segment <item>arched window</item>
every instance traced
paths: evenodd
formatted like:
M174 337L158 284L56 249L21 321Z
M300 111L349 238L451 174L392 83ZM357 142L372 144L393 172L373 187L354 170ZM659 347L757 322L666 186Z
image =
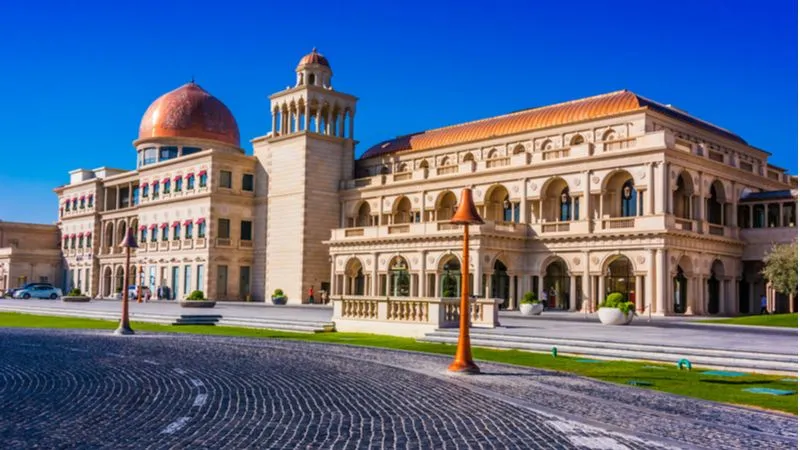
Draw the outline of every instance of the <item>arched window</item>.
M571 211L571 198L569 194L569 189L565 187L562 191L560 195L560 210L559 221L570 221L572 216Z
M491 149L487 155L487 159L493 159L497 157L497 150L495 149Z
M472 153L467 153L463 158L463 162L470 162L474 161L474 157Z
M524 146L520 145L518 145L514 148L513 153L514 155L522 153L526 152Z
M308 75L308 84L311 85L315 85L316 83L315 84L316 79L315 74L312 73Z
M633 184L633 180L628 180L623 185L621 192L621 217L632 217L637 215L637 193Z
M514 212L514 208L512 208L512 204L509 200L509 196L507 194L503 201L503 220L506 222L515 222Z
M604 133L603 137L603 141L612 141L616 139L616 134L614 130L609 130Z
M550 150L553 148L553 144L551 140L548 139L543 142L541 146L541 150L544 151Z
M359 208L357 217L356 218L356 227L364 227L371 226L371 209L368 202L363 202Z
M187 185L187 189L190 190L194 189L195 185L195 176L192 174L191 174L186 177ZM142 194L145 195L146 197L146 194Z
M422 160L424 161L420 162L419 167L421 169L428 169L429 167L428 161L426 160Z
M446 156L442 158L439 165L442 166L446 166L450 164L449 162L449 158Z
M579 145L584 143L584 139L582 135L578 134L576 134L571 138L570 145L572 146Z

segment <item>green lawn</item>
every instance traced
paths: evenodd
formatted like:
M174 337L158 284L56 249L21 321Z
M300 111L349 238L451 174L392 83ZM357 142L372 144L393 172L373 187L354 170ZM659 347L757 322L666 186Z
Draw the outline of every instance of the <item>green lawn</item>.
M785 412L797 415L797 395L775 396L743 392L744 387L762 387L797 391L798 386L796 377L790 382L780 381L788 377L754 374L734 378L718 376L701 375L702 370L680 371L673 365L620 361L604 361L596 363L579 362L579 358L560 356L556 358L546 354L514 350L500 350L480 348L473 348L473 354L476 360L498 362L567 372L614 383L625 384L632 379L653 384L646 388L719 402L744 405ZM397 349L440 354L453 354L455 346L447 344L424 343L408 338L352 333L329 333L307 334L257 329L202 326L171 326L132 322L134 330L147 331L283 339ZM43 316L1 312L0 317L0 327L92 329L115 329L117 322L90 319Z
M785 314L753 315L722 319L713 319L700 321L706 323L734 324L737 325L747 325L766 326L777 327L798 328L798 313L793 313L791 314Z

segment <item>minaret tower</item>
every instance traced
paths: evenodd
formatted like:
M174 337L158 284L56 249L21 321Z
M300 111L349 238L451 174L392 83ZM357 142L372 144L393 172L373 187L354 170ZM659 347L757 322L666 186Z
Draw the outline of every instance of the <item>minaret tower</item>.
M338 192L341 181L352 179L354 163L354 120L357 98L334 90L331 84L332 71L328 60L315 49L301 59L296 69L296 85L270 96L272 116L272 133L253 140L254 152L262 168L257 194L266 200L258 203L256 214L258 218L256 226L265 241L265 246L256 245L261 251L256 253L255 273L265 273L264 285L266 299L276 289L282 289L290 303L307 303L309 289L313 287L315 300L319 302L319 292L330 280L329 249L323 242L330 239L331 229L340 227L340 206Z

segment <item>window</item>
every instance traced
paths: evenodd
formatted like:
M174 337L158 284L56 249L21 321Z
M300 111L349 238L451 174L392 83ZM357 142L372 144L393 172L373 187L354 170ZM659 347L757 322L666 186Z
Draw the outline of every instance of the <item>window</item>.
M184 294L188 296L190 294L191 286L191 266L189 265L185 265L184 268Z
M223 298L227 296L228 274L228 266L221 265L217 267L217 295Z
M146 229L142 229L140 233L140 242L146 242L147 235L147 231Z
M574 203L573 220L579 220L580 218L579 209L580 211L580 198L574 198Z
M86 237L86 246L87 248L91 248L92 246L91 234L87 234Z
M73 210L77 209L78 200L73 198L72 203Z
M80 236L78 239L78 248L83 248L84 243L84 239L83 236Z
M143 158L142 161L142 165L147 165L156 163L157 161L158 152L156 148L147 148L142 151Z
M174 191L176 192L180 192L182 189L182 178L180 177L176 177L174 180Z
M157 242L157 231L155 227L152 227L151 230L151 242Z
M246 241L251 241L252 239L252 222L250 221L241 221L241 240Z
M64 249L68 249L69 244L69 240L68 237L65 236L63 240L63 243L62 248Z
M194 236L192 236L193 230L193 224L190 222L185 224L185 237L186 239L190 239Z
M65 203L65 211L70 211L70 202L68 199Z
M244 191L248 191L252 192L254 189L254 179L252 174L244 174L242 178L242 190Z
M70 247L71 249L75 249L76 247L76 238L73 234L71 237L71 245Z
M622 187L621 206L621 217L631 217L636 216L637 212L636 201L637 193L633 185L633 180L627 180Z
M200 173L199 176L199 187L206 187L207 185L207 178L208 178L206 173Z
M560 198L560 210L559 221L570 221L572 214L572 206L571 204L572 200L569 194L568 188L564 188L561 193Z
M94 199L93 195L89 195L88 200L88 206L89 208L93 207L94 203Z
M132 192L133 204L135 206L139 204L139 194L140 190L139 187L134 187ZM90 196L90 208L92 199Z
M220 218L218 221L218 228L217 238L228 239L230 238L230 219L224 219Z
M147 184L145 184L141 186L141 193L142 197L148 197L149 193L149 185Z
M194 175L189 175L191 176L187 177L187 189L191 190L194 189L195 179Z
M204 265L200 264L198 264L197 269L197 280L196 289L199 290L203 290Z
M178 147L160 147L160 154L159 161L163 161L176 158L178 157Z
M164 226L163 225L161 229L162 233L162 241L167 241L169 237L169 231L168 227Z
M232 188L232 173L229 171L220 171L220 187L229 189Z
M166 194L170 193L170 186L171 184L169 179L167 179L163 181L163 193Z
M180 226L179 224L175 224L173 227L173 240L179 240L180 238Z
M154 199L158 198L159 190L159 184L157 181L152 183L152 198Z
M202 222L198 224L198 238L205 238L205 229L206 227L204 222Z
M202 151L202 149L201 148L191 147L183 147L182 151L182 155L188 155Z
M80 208L83 209L85 208L85 198L82 197L80 200Z

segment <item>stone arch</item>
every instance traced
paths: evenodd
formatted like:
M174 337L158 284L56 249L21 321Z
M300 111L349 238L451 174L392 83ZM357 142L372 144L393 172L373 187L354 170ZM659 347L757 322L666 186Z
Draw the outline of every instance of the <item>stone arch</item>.
M496 158L500 156L498 151L496 148L492 148L487 152L486 159L492 159Z
M118 265L115 270L114 274L114 278L113 287L114 293L120 292L124 289L125 277L125 267L122 265Z
M411 223L411 201L407 196L403 195L395 199L392 208L392 212L393 224L400 224Z
M105 226L103 236L103 243L106 247L110 249L114 247L116 243L114 241L115 237L114 232L114 225L112 222L108 222Z
M604 179L602 185L603 191L602 196L603 206L603 210L608 213L611 217L633 217L638 215L639 206L639 192L637 192L633 175L628 170L622 169L610 172Z
M449 220L455 212L458 202L456 194L449 190L444 190L438 196L435 205L436 220L439 221Z
M474 156L471 152L467 152L464 156L462 160L462 162L474 162Z
M604 262L601 276L605 277L604 285L606 291L600 297L601 303L609 293L616 292L621 292L629 301L632 297L631 294L635 292L635 279L636 267L633 258L621 253L609 255Z
M689 290L690 280L693 276L693 264L690 257L684 253L679 259L672 274L672 291L673 295L671 308L673 313L679 314L683 314L691 310L689 294Z
M443 156L440 161L439 164L440 167L442 167L450 165L450 161L448 156Z
M367 284L368 279L365 273L366 267L359 257L353 256L345 264L343 278L344 283L342 287L345 295L357 295L362 296L368 292Z
M584 137L580 134L575 134L570 140L570 144L571 146L580 145L584 143L585 141Z
M568 221L573 220L573 203L568 183L563 177L555 176L546 180L543 184L541 191L541 195L543 211L540 211L540 215L546 222L563 221Z
M554 148L554 145L551 139L547 139L541 143L540 148L541 151L545 151L550 150Z
M105 298L110 298L112 294L113 271L111 266L105 266L103 270L103 287L102 296Z
M569 309L569 300L571 295L570 288L570 283L571 269L566 259L558 255L549 255L542 264L541 268L542 288L547 294L546 306L552 308L560 309L564 310ZM537 293L541 300L545 301L541 293Z
M355 211L354 220L354 225L357 227L363 227L372 226L372 217L371 208L369 202L362 200Z
M726 275L725 266L722 260L718 258L712 261L709 270L709 275L706 288L708 293L708 298L707 311L711 314L717 314L721 312L721 306L724 298L723 295L723 283Z
M705 199L706 205L706 219L710 224L721 225L726 225L728 221L726 216L729 209L724 185L719 179L715 179L709 186L709 192L707 198ZM720 229L719 228L710 231L714 232Z
M614 129L608 129L610 130L605 131L602 136L602 141L611 141L615 140L619 137Z
M507 188L501 184L495 184L487 189L483 202L484 208L484 219L498 222L509 221L508 213L511 211L509 192Z
M543 277L546 275L546 270L549 265L555 262L562 261L565 265L570 274L573 270L567 257L554 253L547 256L541 263L539 269L539 275Z
M672 212L675 217L686 219L690 219L694 216L692 204L692 197L695 193L695 187L691 175L685 170L681 170L675 180L675 186L671 193L672 197Z
M422 160L419 164L419 168L422 169L426 169L426 171L429 167L429 164L427 160Z
M513 155L522 154L520 153L525 153L525 148L522 144L518 144L513 148L512 153Z
M391 258L386 269L387 275L387 292L389 296L400 297L407 297L411 295L411 274L409 270L410 266L406 257L400 255L396 255Z
M453 253L448 253L441 254L436 266L436 271L439 276L439 288L437 295L444 297L459 297L461 293L461 284L462 262L459 256ZM472 274L469 275L471 279Z

